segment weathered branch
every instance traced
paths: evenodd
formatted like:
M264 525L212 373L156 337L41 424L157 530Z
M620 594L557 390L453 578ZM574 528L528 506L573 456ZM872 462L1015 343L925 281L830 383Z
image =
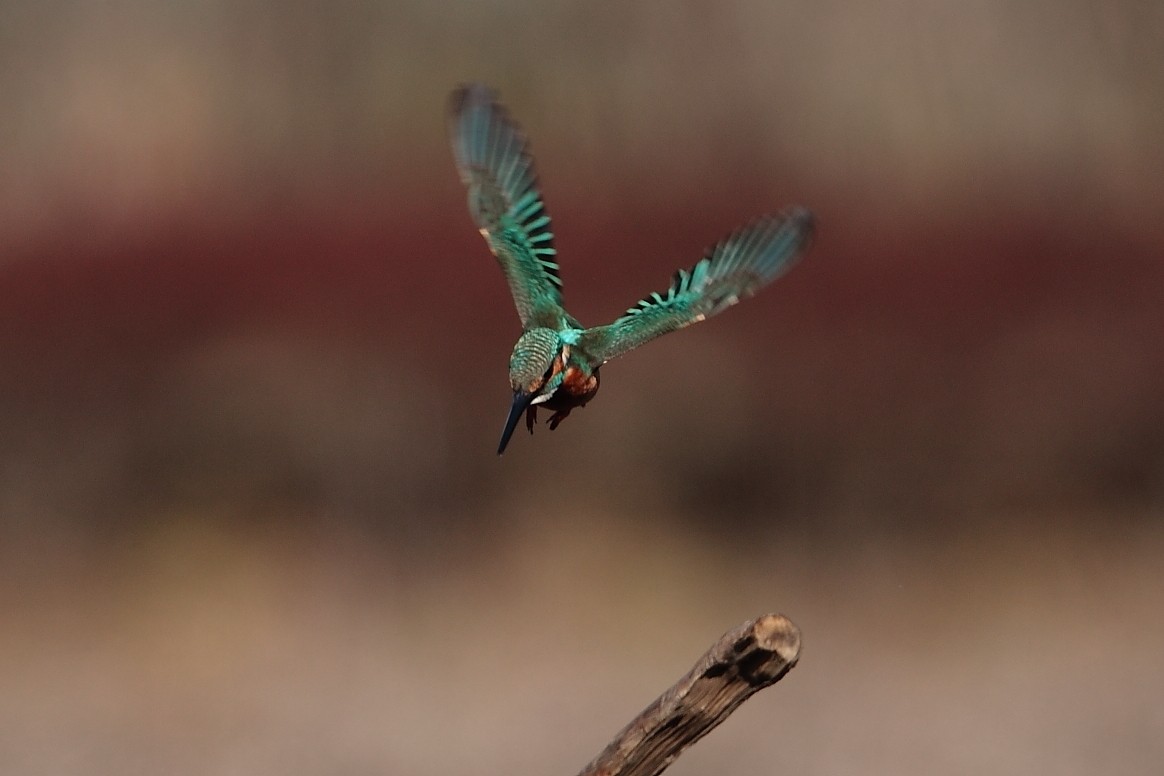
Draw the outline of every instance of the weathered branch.
M722 722L750 696L782 678L798 661L800 646L800 630L783 615L769 614L747 622L727 633L696 663L692 670L645 709L621 731L599 756L580 772L579 776L656 776L672 763L681 753Z

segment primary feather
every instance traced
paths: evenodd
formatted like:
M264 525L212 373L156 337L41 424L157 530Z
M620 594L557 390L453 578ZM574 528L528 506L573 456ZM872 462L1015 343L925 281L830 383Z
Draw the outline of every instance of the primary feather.
M808 210L797 208L778 216L763 217L735 232L719 243L689 270L679 270L666 293L653 293L645 297L612 324L584 330L578 343L596 366L624 354L661 335L684 327L712 316L754 293L781 275L807 247L813 232L813 219Z
M562 328L566 325L578 325L562 309L561 285L550 219L539 192L532 158L524 135L496 101L494 93L482 85L472 84L456 89L451 100L451 138L458 169L467 188L471 215L503 269L524 329L542 326Z

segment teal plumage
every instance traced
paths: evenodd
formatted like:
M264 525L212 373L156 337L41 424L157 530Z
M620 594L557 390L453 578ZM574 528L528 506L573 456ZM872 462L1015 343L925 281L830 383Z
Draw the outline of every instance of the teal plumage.
M481 85L471 85L454 92L452 111L452 138L457 165L467 189L470 214L503 268L524 328L539 325L559 328L570 322L562 308L561 285L550 219L537 187L537 178L524 136L495 101L491 92Z
M537 327L524 332L515 345L510 360L510 371L512 383L519 386L535 385L546 372L560 348L560 334L552 329L544 327Z
M761 289L786 271L809 246L814 230L813 216L804 208L792 208L782 214L762 217L726 237L689 270L678 270L667 292L650 294L610 324L586 329L563 308L561 281L549 216L543 203L527 141L486 86L468 84L452 94L450 130L456 165L467 188L470 213L504 272L524 330L510 358L510 379L513 401L497 452L503 452L523 412L531 433L539 403L555 411L548 422L552 430L576 407L585 405L598 391L600 366L658 337L712 316Z
M591 356L604 362L618 357L661 335L703 320L750 296L781 275L801 253L812 231L813 223L811 213L801 208L795 208L780 216L763 217L727 237L689 270L678 270L667 293L651 293L613 323L584 331L578 344Z

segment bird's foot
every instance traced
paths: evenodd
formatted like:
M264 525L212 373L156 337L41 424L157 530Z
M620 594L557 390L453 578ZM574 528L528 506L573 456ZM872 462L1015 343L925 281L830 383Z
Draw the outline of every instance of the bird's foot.
M537 421L537 407L534 405L530 405L526 410L526 415L525 419L527 428L530 434L533 435L534 425Z
M570 411L569 409L557 411L550 417L548 425L551 431L555 430L560 423L569 415Z

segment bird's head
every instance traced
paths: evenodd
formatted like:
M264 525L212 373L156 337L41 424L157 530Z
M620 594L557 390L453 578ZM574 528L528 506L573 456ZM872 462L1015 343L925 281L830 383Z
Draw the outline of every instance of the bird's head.
M513 392L513 401L497 453L503 452L522 414L529 406L549 400L560 386L564 375L564 364L569 355L569 346L563 342L558 332L548 328L535 328L523 333L515 345L510 360L509 369L510 385Z

